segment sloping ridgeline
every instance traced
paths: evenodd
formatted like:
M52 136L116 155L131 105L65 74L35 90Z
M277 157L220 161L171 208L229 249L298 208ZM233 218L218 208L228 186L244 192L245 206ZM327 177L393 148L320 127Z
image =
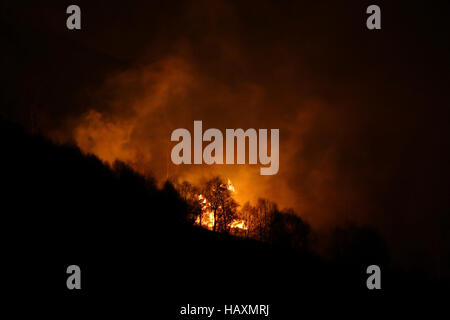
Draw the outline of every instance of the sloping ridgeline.
M74 295L78 297L77 304L96 304L99 308L117 302L117 306L128 310L127 303L134 303L134 311L142 307L175 312L176 306L189 303L238 303L273 304L277 313L297 308L297 299L311 300L330 292L366 292L364 269L341 269L332 263L326 263L312 253L274 247L255 241L212 232L186 223L187 206L168 182L160 190L151 178L142 177L123 164L117 162L112 169L94 156L83 155L77 147L56 145L42 137L29 135L17 126L3 120L0 125L2 202L2 219L5 275L7 289L16 294L37 296L72 306ZM66 289L66 267L72 264L80 265L82 272L82 290L75 292Z

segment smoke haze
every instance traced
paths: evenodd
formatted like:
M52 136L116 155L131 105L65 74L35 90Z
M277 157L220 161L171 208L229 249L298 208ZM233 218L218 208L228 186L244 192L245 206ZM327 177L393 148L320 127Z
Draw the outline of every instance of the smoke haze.
M177 5L157 1L140 5L99 2L78 4L86 11L83 30L77 34L66 34L66 30L57 27L60 21L50 18L43 22L36 17L53 17L52 9L28 8L28 28L36 28L51 39L65 38L63 56L53 52L54 44L37 45L38 51L49 51L55 65L70 65L62 70L32 69L33 77L14 81L24 82L41 108L42 132L59 142L75 142L85 153L92 153L108 163L121 159L143 174L151 175L161 182L168 178L194 182L218 174L230 178L238 192L236 196L240 204L262 197L275 201L281 207L291 207L315 228L320 229L351 222L372 225L383 234L402 260L414 251L421 260L425 254L440 259L436 251L424 249L446 245L448 238L443 231L449 220L444 218L449 184L438 178L448 173L448 142L442 138L447 133L448 115L448 92L443 85L448 82L448 60L444 59L448 46L424 33L412 36L402 22L414 22L421 6L383 5L383 27L390 32L369 33L364 27L364 5L352 3L345 7L335 4L276 1L241 2L219 1L181 2ZM177 128L192 130L194 120L202 120L204 129L249 128L280 128L280 170L275 176L259 176L259 165L174 166L170 160L170 133ZM419 27L428 32L442 27L441 19L434 19ZM15 26L18 9L12 6L9 10L9 25ZM30 69L16 70L6 67L7 72L19 75ZM18 49L10 45L11 56ZM53 4L54 12L61 10Z

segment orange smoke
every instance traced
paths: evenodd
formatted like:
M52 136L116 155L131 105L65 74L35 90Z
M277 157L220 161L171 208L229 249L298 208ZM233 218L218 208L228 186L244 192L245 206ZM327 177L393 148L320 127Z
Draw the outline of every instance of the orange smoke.
M304 149L305 138L310 146L316 137L308 137L318 126L329 127L334 123L320 123L324 113L332 120L333 116L320 102L299 97L297 93L281 94L273 88L273 82L263 83L234 80L230 83L219 77L214 77L188 58L176 58L170 57L151 64L116 74L107 80L104 85L97 89L91 111L81 116L72 132L74 139L83 152L94 154L104 161L111 164L116 160L123 161L141 174L153 176L160 184L167 179L180 182L185 180L195 185L214 176L225 176L235 182L239 192L234 194L236 201L242 205L248 201L255 203L261 197L275 202L281 207L291 207L311 223L320 222L325 215L336 216L331 210L333 206L327 197L334 194L333 179L334 168L330 166L334 155L328 152L328 145L317 142L318 149L309 154ZM260 176L258 165L174 165L169 156L173 145L170 140L171 132L178 128L191 128L194 120L202 120L206 128L280 128L280 170L275 176ZM278 105L293 109L286 114L279 112ZM305 155L311 158L305 162Z

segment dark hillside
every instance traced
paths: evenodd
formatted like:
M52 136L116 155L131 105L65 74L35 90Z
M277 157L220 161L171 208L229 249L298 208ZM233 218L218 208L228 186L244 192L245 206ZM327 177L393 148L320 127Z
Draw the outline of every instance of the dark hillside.
M297 300L310 301L332 297L333 301L377 296L365 288L365 267L369 262L386 263L384 250L378 250L378 238L368 230L357 230L340 236L341 242L337 243L339 255L330 262L326 262L307 250L300 251L212 232L186 223L186 206L169 182L160 190L151 179L140 176L123 164L117 162L113 170L93 156L84 156L77 147L55 145L41 137L28 135L19 127L2 120L0 133L1 155L2 198L3 208L1 217L3 230L4 266L7 270L6 285L17 295L37 293L43 298L68 303L70 296L76 295L81 304L96 304L99 309L113 302L121 312L133 305L137 308L157 307L162 302L167 305L204 302L213 303L270 303L282 313L297 306ZM83 290L79 293L69 292L65 287L66 269L69 264L79 264L83 272ZM396 290L408 284L409 275L388 272L383 275L384 296L395 295ZM431 284L414 275L422 286ZM155 294L160 297L159 302L152 298Z

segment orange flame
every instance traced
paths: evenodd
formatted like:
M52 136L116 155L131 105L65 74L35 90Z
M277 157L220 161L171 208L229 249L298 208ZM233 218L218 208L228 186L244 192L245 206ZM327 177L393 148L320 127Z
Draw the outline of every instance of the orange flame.
M230 179L226 179L228 180L227 183L227 189L233 193L237 193L235 189L235 188L231 182L231 180Z
M200 202L202 211L201 216L201 226L202 226L208 229L213 230L214 224L214 212L210 210L210 204L207 200L204 195L200 194L199 193L198 198ZM234 219L228 224L229 228L234 229L247 230L248 228L246 221L242 219ZM227 185L227 189L233 193L237 193L234 186L228 178ZM195 224L200 225L200 216L196 218Z

